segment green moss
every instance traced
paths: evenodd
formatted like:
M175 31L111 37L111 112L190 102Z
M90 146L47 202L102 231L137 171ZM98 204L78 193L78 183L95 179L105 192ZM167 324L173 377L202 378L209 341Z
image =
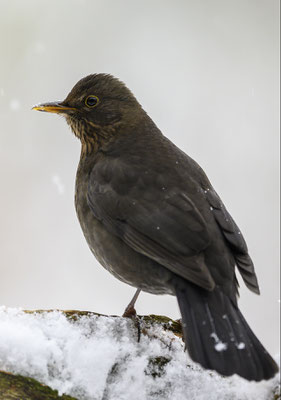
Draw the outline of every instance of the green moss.
M180 320L173 320L165 316L151 314L144 316L138 316L140 320L144 321L148 325L158 324L162 326L164 330L172 331L176 336L182 337L182 326ZM80 320L78 319L85 316L89 317L94 316L100 317L101 316L108 317L108 315L101 314L94 312L87 311L71 310L27 310L24 312L31 314L39 314L57 311L62 313L64 315L69 319L75 321ZM118 316L112 315L110 317L118 318Z
M4 372L0 372L0 399L3 400L77 400L70 396L65 395L59 396L57 391L53 390L49 387L41 384L37 381L31 378L23 377L19 375L14 375Z
M274 389L273 394L274 392L273 397L274 395L273 400L280 400L281 398L280 391L280 387L279 385Z
M66 316L68 319L76 321L77 320L82 317L87 316L91 317L92 316L107 316L105 315L93 312L88 311L70 310L58 310L54 309L50 310L43 310L37 309L39 310L25 310L24 312L28 314L41 314L55 312L59 312Z
M170 362L170 359L166 357L160 356L158 357L150 358L148 364L148 365L145 371L146 375L150 375L154 378L160 377L164 374L166 365Z
M182 326L179 320L176 321L169 318L165 316L155 315L152 314L147 316L142 316L141 319L148 324L158 324L162 325L163 329L168 330L172 332L176 335L180 337L182 337Z

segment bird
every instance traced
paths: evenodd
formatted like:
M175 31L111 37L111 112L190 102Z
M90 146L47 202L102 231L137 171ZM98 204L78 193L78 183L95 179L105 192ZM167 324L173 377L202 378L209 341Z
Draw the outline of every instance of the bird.
M76 176L75 193L75 207L82 230L90 249L100 264L118 279L136 288L136 294L127 308L127 315L134 309L134 305L140 291L158 295L165 294L176 296L181 316L185 346L192 360L209 370L214 370L224 376L238 375L250 381L268 380L278 372L278 366L254 334L239 309L237 302L239 286L236 273L240 273L246 286L254 293L259 294L259 287L253 263L249 255L244 237L201 167L190 157L164 136L131 92L121 80L109 74L97 73L86 76L78 81L64 100L36 105L33 109L62 115L81 144L81 154Z

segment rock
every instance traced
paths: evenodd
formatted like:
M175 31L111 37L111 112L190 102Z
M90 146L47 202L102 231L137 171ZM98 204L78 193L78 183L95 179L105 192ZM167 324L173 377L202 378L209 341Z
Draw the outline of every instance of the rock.
M0 371L0 399L3 400L68 400L76 400L75 398L65 395L59 396L57 391L53 390L49 387L42 384L31 378L24 377Z
M114 316L106 316L92 312L44 310L25 311L0 307L0 370L5 370L0 375L0 400L16 399L27 400L55 399L100 400L174 400L278 400L278 376L267 382L249 382L237 376L225 378L212 371L205 370L190 360L184 348L180 321L174 321L167 317L154 315L142 316L135 320Z

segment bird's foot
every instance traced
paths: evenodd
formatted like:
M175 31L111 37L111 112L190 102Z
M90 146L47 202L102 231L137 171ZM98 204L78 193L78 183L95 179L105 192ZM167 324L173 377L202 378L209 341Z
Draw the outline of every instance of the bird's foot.
M132 318L132 319L137 317L137 314L135 309L134 306L129 305L125 310L122 316L128 318Z

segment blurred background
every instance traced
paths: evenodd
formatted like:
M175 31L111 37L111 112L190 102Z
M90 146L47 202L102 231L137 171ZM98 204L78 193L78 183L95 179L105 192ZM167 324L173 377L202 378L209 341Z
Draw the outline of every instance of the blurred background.
M0 304L28 309L49 308L88 310L108 314L122 314L135 289L118 281L99 265L90 252L82 234L74 209L74 187L76 170L80 154L80 145L63 119L53 115L30 111L33 105L40 102L62 100L78 80L88 74L98 72L111 73L125 82L164 134L191 156L203 167L245 236L256 267L262 296L253 295L241 284L240 308L257 335L273 354L278 353L279 300L278 235L279 61L279 0L178 0L174 1L154 0L131 1L111 0L50 0L46 2L35 0L0 0L0 180L1 184L0 213L0 242L1 250L0 279ZM178 319L179 313L175 298L168 296L154 296L143 293L137 304L138 314L160 313Z

